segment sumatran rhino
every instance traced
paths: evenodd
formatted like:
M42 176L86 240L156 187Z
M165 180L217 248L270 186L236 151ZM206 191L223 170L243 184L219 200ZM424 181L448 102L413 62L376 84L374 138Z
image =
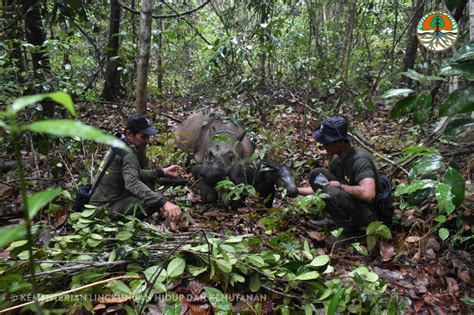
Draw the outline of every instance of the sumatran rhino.
M235 184L246 183L253 185L261 196L267 198L264 204L271 206L275 191L275 184L282 182L284 187L288 190L288 195L293 196L298 193L289 167L266 164L266 170L245 166L244 159L254 153L254 147L244 129L232 120L213 114L207 114L199 112L188 117L175 131L178 146L185 149L192 154L195 163L191 170L195 179L199 180L197 187L204 202L216 202L218 198L217 192L214 188L217 183L228 176Z

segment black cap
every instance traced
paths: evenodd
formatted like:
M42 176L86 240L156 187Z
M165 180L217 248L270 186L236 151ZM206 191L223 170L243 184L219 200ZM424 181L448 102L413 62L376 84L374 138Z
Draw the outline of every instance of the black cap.
M131 130L133 132L140 132L146 135L153 135L155 134L159 131L153 127L152 127L151 123L149 119L145 114L139 113L135 113L128 118L127 123L127 129Z
M324 120L319 129L313 130L312 136L319 142L323 144L334 142L341 139L349 141L353 138L346 133L348 133L349 123L344 117L337 116L335 117L330 117Z

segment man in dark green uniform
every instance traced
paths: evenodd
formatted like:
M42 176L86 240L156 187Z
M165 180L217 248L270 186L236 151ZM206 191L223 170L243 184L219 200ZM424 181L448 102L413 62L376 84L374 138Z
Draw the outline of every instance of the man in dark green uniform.
M167 176L170 177L177 177L181 167L174 165L161 169L156 169L148 170L145 149L149 141L150 136L154 135L158 131L151 124L147 116L137 112L128 118L125 133L121 135L121 140L125 142L131 148L132 152L118 151L109 167L106 171L97 188L91 197L91 204L107 207L112 211L108 215L113 218L117 218L121 215L135 212L138 217L142 217L155 213L162 207L165 215L169 221L172 229L176 228L179 222L181 215L181 211L178 206L166 200L161 193L154 191L154 181L159 177ZM105 158L106 162L112 152Z
M312 135L317 141L321 143L329 155L333 156L328 169L318 168L312 170L309 176L310 187L299 187L298 192L302 195L308 195L321 188L329 197L325 199L326 205L325 209L329 220L323 220L317 223L328 223L332 221L344 228L345 232L354 232L374 221L377 217L374 206L375 197L380 188L380 178L371 155L366 151L352 147L351 142L352 138L347 134L349 125L346 119L342 117L331 117L324 120L319 129L315 130Z

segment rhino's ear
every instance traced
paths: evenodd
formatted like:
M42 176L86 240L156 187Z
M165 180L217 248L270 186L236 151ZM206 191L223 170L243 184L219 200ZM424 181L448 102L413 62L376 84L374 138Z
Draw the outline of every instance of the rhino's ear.
M287 162L286 161L285 165L287 168L292 169L293 169L294 166L294 162L295 161L291 160Z
M242 129L238 134L237 132L236 139L240 142L241 142L246 134L248 132L244 129Z

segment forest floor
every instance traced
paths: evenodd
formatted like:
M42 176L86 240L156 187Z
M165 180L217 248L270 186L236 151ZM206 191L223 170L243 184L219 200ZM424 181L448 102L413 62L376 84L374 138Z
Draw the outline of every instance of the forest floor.
M316 228L310 222L312 215L288 212L274 228L272 235L288 234L302 242L306 241L320 255L330 255L335 275L344 278L357 266L367 266L387 284L386 295L397 292L399 297L408 299L410 304L405 311L409 313L441 314L448 313L472 313L473 309L463 302L474 298L471 242L451 244L449 239L443 242L433 230L432 211L436 204L427 200L419 210L407 208L402 211L397 207L394 222L391 226L392 239L379 241L376 247L366 255L359 253L351 243L357 242L366 247L366 237L327 242L330 230ZM266 153L281 163L291 159L295 165L295 177L299 185L305 185L307 174L316 162L327 166L328 158L323 150L312 140L310 131L317 126L322 117L297 104L291 106L275 106L264 116L243 114L246 127L258 135L258 149L269 143L273 146ZM386 109L348 115L356 135L362 142L355 141L355 145L361 145L372 151L383 175L391 176L394 186L407 181L407 175L379 156L395 161L401 157L401 151L405 146L419 144L428 134L424 129L412 125L407 121L388 120ZM22 152L27 164L27 177L37 188L42 189L58 184L73 192L79 176L91 162L97 166L106 152L105 146L94 150L80 150L65 152L52 152L43 156L33 144L37 139L25 139L27 144ZM181 196L187 215L180 232L187 232L202 229L224 235L260 235L268 245L271 237L260 219L268 215L270 210L264 208L251 201L246 206L235 211L226 210L219 206L194 203ZM122 132L126 118L133 108L110 104L95 106L79 103L80 113L78 119L111 133ZM181 111L188 104L184 103L153 104L149 113L156 126L160 127L160 135L155 139L162 142L167 140L172 130L192 111ZM2 175L0 186L0 202L2 206L2 226L21 221L18 217L21 202L16 185L15 172ZM43 214L39 219L45 224L50 224L57 230L67 234L69 211L64 210L52 217ZM460 209L465 230L469 231L473 222L473 200L468 200L470 194ZM471 180L472 155L455 157L466 180ZM274 208L279 209L292 206L296 200L288 198L282 199L277 196ZM187 290L187 282L183 281L176 285L178 292L180 286ZM445 144L440 150L451 151L457 149ZM4 260L9 260L9 252L3 251L0 255ZM279 297L276 289L272 296L282 299L283 295ZM51 163L53 158L55 167L45 166ZM5 153L3 159L13 158ZM309 118L304 119L305 112Z

